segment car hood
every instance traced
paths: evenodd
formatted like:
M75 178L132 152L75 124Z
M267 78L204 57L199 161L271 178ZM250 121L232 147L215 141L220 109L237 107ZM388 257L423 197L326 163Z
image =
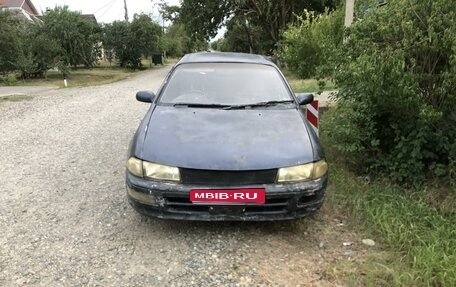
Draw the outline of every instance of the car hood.
M270 169L300 164L313 161L313 149L306 126L299 112L295 109L260 109L228 110L218 109L156 106L152 113L140 152L137 156L147 161L185 168L216 170L249 170Z

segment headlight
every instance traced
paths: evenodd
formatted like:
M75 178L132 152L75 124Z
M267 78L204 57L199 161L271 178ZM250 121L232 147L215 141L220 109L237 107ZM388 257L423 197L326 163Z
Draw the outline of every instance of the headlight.
M283 168L278 169L278 175L277 182L296 182L317 179L321 177L326 174L328 170L328 166L326 161L322 160L317 162L301 165Z
M142 178L143 176L143 164L142 160L140 160L134 157L132 157L128 159L126 166L128 171L134 175Z
M180 181L180 175L178 167L172 167L164 165L143 161L132 156L127 162L126 166L128 171L134 175L143 178L147 178L156 180L173 181Z
M175 181L180 181L180 176L179 169L176 167L172 167L143 161L143 165L144 177L152 179L162 180Z

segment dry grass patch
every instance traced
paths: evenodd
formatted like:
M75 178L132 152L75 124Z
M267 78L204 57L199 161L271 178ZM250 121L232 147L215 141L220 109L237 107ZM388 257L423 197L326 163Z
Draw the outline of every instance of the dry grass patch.
M79 69L71 71L71 74L67 78L68 87L80 87L100 85L107 84L128 78L139 72L137 72L120 69L115 69L96 68L92 69ZM52 71L48 73L47 79L28 79L24 81L18 81L16 85L19 86L55 86L60 88L64 88L64 81L62 73Z
M5 102L14 102L29 101L33 99L33 97L32 96L18 94L16 95L1 96L0 99L0 104L4 103Z

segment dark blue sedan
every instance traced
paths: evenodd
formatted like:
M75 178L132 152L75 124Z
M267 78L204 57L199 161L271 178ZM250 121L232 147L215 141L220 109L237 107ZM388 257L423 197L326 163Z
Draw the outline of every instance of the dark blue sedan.
M294 94L280 71L273 62L260 55L229 53L197 53L184 56L172 69L157 93L142 91L137 93L137 100L151 104L131 143L127 162L126 185L129 202L140 213L157 218L192 220L282 220L300 218L316 212L322 205L328 180L328 168L317 136L305 118L305 105L313 101L313 94Z

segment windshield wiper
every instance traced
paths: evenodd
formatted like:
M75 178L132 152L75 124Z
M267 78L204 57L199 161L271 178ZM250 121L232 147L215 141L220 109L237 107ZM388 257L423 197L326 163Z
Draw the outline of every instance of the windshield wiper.
M262 107L266 107L278 105L283 104L290 104L295 102L292 100L275 100L273 101L267 101L250 104L234 105L228 106L222 109L238 109L249 108Z
M174 103L173 106L176 107L181 107L200 108L229 108L230 106L231 105L217 104L211 104L193 103Z

